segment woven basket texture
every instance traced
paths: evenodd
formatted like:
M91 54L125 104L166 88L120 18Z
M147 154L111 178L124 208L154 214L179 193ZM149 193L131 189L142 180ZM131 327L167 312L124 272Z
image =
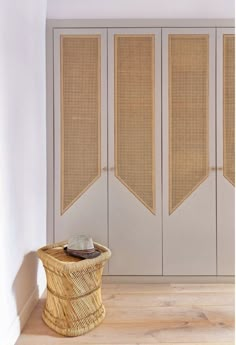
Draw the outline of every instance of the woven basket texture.
M111 253L109 249L97 243L94 243L96 249L101 250L101 255L93 259L85 260L66 255L63 248L66 242L60 242L60 243L49 245L39 249L37 253L43 264L45 269L47 280L47 296L45 305L42 316L45 323L52 329L58 333L67 336L77 336L88 332L101 323L105 316L105 309L102 302L101 293L101 281L103 269L106 262L110 257Z

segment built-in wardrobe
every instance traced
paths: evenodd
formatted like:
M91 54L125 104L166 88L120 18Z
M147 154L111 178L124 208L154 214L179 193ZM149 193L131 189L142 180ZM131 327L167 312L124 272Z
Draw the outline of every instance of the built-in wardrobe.
M48 22L47 56L48 84L48 144L49 230L52 240L61 241L77 233L90 234L94 240L109 246L113 255L105 272L110 275L214 276L234 274L234 163L235 94L234 83L235 73L234 30L232 21L161 21L155 20L135 21L56 21Z

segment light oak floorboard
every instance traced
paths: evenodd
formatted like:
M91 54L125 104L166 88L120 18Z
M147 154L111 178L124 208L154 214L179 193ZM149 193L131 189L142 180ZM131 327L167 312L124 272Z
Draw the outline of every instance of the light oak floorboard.
M156 284L144 283L129 283L117 284L111 283L107 283L103 285L103 292L114 292L114 291L118 294L139 293L137 294L143 293L147 294L148 293L154 293L152 292L159 293L157 292L166 293L178 293L207 292L214 293L212 292L223 293L230 292L234 293L234 284L219 284L221 283L213 284L162 284L154 283ZM126 285L124 290L124 284Z
M70 338L60 336L45 325L41 318L45 298L41 299L32 314L16 344L17 345L73 345L77 344L118 345L146 345L150 344L181 345L234 345L234 284L103 284L103 299L106 309L106 317L102 324L90 332L80 337Z

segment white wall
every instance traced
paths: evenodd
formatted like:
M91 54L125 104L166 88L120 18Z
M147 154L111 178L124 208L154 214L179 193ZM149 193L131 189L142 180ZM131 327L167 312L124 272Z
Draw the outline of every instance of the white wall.
M52 18L234 18L234 0L48 0L47 18Z
M0 345L14 344L19 332L35 303L45 284L42 266L38 266L35 250L46 243L46 136L45 95L45 34L46 0L33 1L29 0L0 0L0 142Z

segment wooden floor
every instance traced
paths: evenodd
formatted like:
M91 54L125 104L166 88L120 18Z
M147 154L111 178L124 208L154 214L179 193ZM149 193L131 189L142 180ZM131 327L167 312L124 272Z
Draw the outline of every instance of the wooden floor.
M83 336L72 338L68 338L58 335L44 324L41 318L42 310L45 300L41 299L33 312L16 345L64 345L87 344L124 344L128 345L135 344L176 344L213 345L234 344L234 284L228 284L123 284L103 284L103 299L107 312L105 320L95 329Z

